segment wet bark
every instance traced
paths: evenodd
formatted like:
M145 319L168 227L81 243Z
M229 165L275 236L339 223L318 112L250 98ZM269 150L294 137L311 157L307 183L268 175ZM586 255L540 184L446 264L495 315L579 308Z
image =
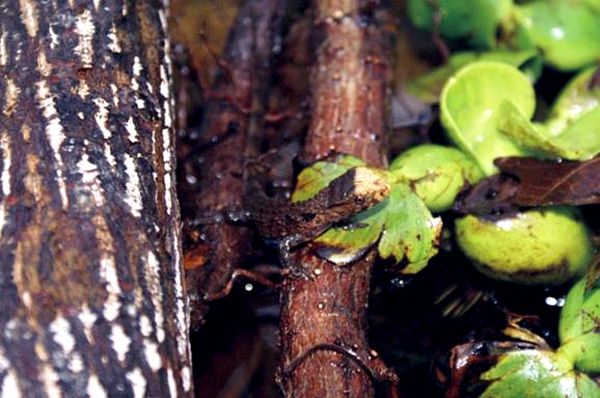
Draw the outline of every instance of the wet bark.
M191 256L200 256L204 253L205 259L186 262L186 281L189 291L191 309L192 327L203 323L209 304L207 298L222 291L230 280L235 269L242 266L250 251L252 232L250 228L223 222L212 222L211 216L242 210L248 160L256 156L260 142L260 124L263 116L265 99L271 76L272 49L280 39L284 6L283 0L248 0L242 6L231 31L221 61L221 75L208 95L203 120L196 139L191 144L190 151L182 165L180 190L184 220L204 219L208 221L192 235L189 252Z
M347 355L333 351L331 347L345 348L353 352L375 372L385 367L368 347L366 337L366 311L368 303L370 275L375 252L371 251L350 266L337 267L318 257L312 247L308 246L293 253L292 263L308 271L313 278L285 277L282 290L282 312L281 327L282 363L280 369L280 385L286 397L368 397L374 394L373 380L364 367ZM381 28L373 22L374 2L353 0L314 1L314 39L317 44L316 63L313 68L311 84L312 96L312 111L310 125L302 156L305 163L312 163L332 153L345 153L361 158L370 166L381 167L387 164L383 148L384 122L389 66L387 58L389 52L388 41Z
M0 395L14 397L63 396L192 396L192 386L188 340L188 309L182 282L179 211L174 184L174 147L170 52L166 31L167 19L165 3L153 0L56 1L4 0L0 4L0 255Z

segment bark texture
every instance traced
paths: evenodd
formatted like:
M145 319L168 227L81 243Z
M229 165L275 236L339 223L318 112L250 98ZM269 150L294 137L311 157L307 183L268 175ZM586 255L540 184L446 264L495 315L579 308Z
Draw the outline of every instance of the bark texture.
M284 7L283 0L246 0L241 8L230 33L222 58L223 67L222 74L208 96L203 119L198 135L183 165L180 192L183 198L182 205L184 219L210 219L212 215L242 210L248 161L257 155L262 134L261 124L265 106L265 99L271 76L272 49L280 39ZM203 323L209 305L204 297L220 293L230 280L235 268L242 266L250 251L252 232L249 228L224 222L208 222L199 227L202 239L198 243L206 247L197 247L190 252L208 252L207 262L187 262L194 265L186 270L186 280L190 295L193 326ZM186 175L197 176L190 181Z
M351 350L376 372L385 367L368 347L366 337L366 311L368 303L370 275L375 253L371 251L350 266L336 267L318 257L311 247L307 246L292 254L294 266L301 266L313 276L309 279L286 276L282 290L282 316L281 325L282 363L280 371L280 384L287 397L369 397L375 393L370 374L346 355L323 348L312 351L318 345L329 344ZM383 167L386 162L383 150L384 120L386 104L388 64L388 42L381 29L373 23L374 2L353 0L326 0L314 2L314 39L318 45L311 83L312 97L312 117L302 156L306 163L315 162L333 153L345 153L361 158L370 166Z
M71 1L1 0L0 5L0 237L0 397L71 396L192 396L192 386L188 340L188 310L182 283L178 204L174 188L173 108L166 7L162 1L103 0Z

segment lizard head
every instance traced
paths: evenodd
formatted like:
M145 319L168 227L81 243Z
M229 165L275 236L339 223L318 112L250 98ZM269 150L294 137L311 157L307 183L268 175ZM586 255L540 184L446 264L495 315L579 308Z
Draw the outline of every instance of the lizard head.
M348 208L350 214L357 213L366 209L382 201L389 193L390 187L382 173L367 167L356 167L349 170L341 176L332 181L327 189L320 194L326 194L329 208Z

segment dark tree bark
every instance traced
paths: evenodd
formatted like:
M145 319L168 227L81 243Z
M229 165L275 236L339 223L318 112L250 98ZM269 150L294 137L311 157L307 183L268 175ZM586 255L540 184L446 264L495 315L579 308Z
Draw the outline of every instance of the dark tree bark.
M280 384L286 396L301 397L368 397L373 395L374 389L370 374L357 362L362 362L374 371L385 369L384 365L368 347L366 337L366 318L371 270L375 254L372 249L361 259L349 266L337 267L319 258L310 245L293 253L293 263L307 270L313 279L285 277L282 291L282 316L281 325L282 363L280 371ZM381 167L387 164L383 149L384 119L386 104L389 45L382 29L373 23L373 2L353 0L314 1L314 40L318 40L317 57L312 76L312 110L311 121L303 152L303 160L307 163L315 162L332 153L345 153L361 158L370 166ZM332 347L344 348L354 352L360 361L351 360L348 355L332 351Z
M160 1L103 0L71 1L1 0L0 5L0 292L0 394L7 397L72 396L192 396L192 386L188 340L188 307L182 283L178 204L174 184L174 161L173 108L169 41L166 37L166 5Z
M222 68L221 75L209 94L197 139L191 143L191 151L184 162L180 177L180 194L182 198L183 218L188 219L208 219L199 229L203 238L191 252L208 252L206 261L189 262L193 266L186 268L186 280L190 295L193 327L202 323L209 306L208 296L219 295L230 281L235 269L242 266L250 251L252 232L250 228L223 222L213 222L210 218L215 215L242 210L248 160L257 157L262 133L261 125L272 71L273 48L280 39L285 2L281 0L247 0L241 7L228 38L227 44L222 56ZM186 175L197 176L190 182Z

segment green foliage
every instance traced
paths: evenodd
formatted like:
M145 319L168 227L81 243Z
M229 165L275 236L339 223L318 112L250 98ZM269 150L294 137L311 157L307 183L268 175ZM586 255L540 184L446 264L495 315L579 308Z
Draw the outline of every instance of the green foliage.
M435 2L424 0L408 0L407 5L407 10L410 18L417 27L428 30L433 30L434 13L438 12L441 16L440 32L442 36L451 39L466 39L473 47L486 48L494 47L496 41L495 37L498 24L509 16L513 0L439 0Z
M573 160L588 160L600 152L600 136L597 132L597 127L600 123L600 89L588 89L593 70L586 70L572 80L557 100L547 121L543 123L530 122L535 107L534 90L526 76L513 66L496 62L476 61L459 70L444 86L441 101L441 121L452 141L465 151L473 156L487 175L494 174L497 170L493 163L494 158L505 156L535 156L545 158L559 158Z
M439 102L441 92L444 85L448 79L462 67L474 61L492 61L505 63L513 66L522 68L531 80L535 80L540 71L539 68L539 55L535 49L519 51L511 51L503 50L483 52L461 52L455 53L450 57L446 63L415 79L409 82L407 86L408 91L422 101L429 104L433 104Z
M507 398L600 398L600 387L586 375L574 370L573 364L555 352L543 350L524 350L522 351L512 351L503 355L497 365L482 375L482 380L492 382L480 397L484 398L500 397Z
M513 216L494 221L484 220L470 215L456 220L456 241L465 254L475 261L475 266L483 273L492 278L526 284L559 284L585 273L590 263L593 252L593 248L589 232L579 217L579 213L573 207L549 207L525 211Z
M347 264L355 260L377 242L378 253L383 258L391 258L397 263L404 260L408 263L402 272L407 273L415 273L427 265L428 260L437 253L437 243L441 229L440 220L433 217L421 199L411 190L407 184L397 179L391 173L383 172L391 186L390 196L377 205L353 217L347 226L331 228L313 242L319 246L319 255L337 264ZM293 195L293 201L305 200L313 196L336 178L352 167L364 165L361 161L348 156L338 158L337 162L318 162L302 171L299 176L296 190Z
M509 100L514 103L522 114L529 118L533 115L535 107L535 94L532 86L527 77L516 68L505 63L486 61L478 61L469 64L458 71L446 84L443 89L441 99L441 121L447 132L450 139L461 149L472 156L477 162L486 175L496 174L497 170L493 163L494 159L501 156L522 156L530 154L510 138L498 130L495 115L496 111L504 101Z
M600 123L600 89L590 87L590 81L596 68L590 68L575 76L566 86L556 101L547 120L542 123L532 123L511 101L505 101L499 108L497 112L497 126L500 131L513 139L522 146L534 152L540 157L560 158L572 160L588 160L600 152L600 135L597 130Z
M353 167L363 166L366 164L359 159L351 156L341 155L333 162L320 161L315 163L309 167L305 168L298 176L296 188L292 195L292 202L297 202L304 201L314 196L336 178L342 175L348 170Z
M569 357L574 362L577 369L587 372L600 373L600 286L598 282L600 274L600 265L597 256L595 264L588 276L575 284L569 293L562 311L559 326L559 336L561 343L560 353Z
M518 23L518 27L528 35L532 43L541 51L546 62L555 67L562 70L573 70L589 65L600 58L600 10L589 2L578 0L545 0L531 2L521 5L515 5L513 9L514 17Z
M600 285L598 281L600 274L600 266L597 260L595 265L588 274L571 288L561 313L559 328L560 347L555 351L547 349L534 349L519 351L511 351L501 356L497 364L481 376L481 379L491 383L481 397L535 398L557 397L600 398L600 386L587 375L600 373L600 331L598 327L600 323Z
M590 88L591 79L597 67L591 67L579 73L566 85L553 105L552 111L544 124L550 136L554 137L559 135L576 121L597 108L600 103L600 88Z
M594 109L575 121L567 128L553 137L548 131L543 124L534 124L527 119L511 101L505 101L499 108L497 112L497 129L512 139L522 147L528 149L539 157L558 158L573 160L589 160L600 152L600 134L596 131L600 123L600 108Z
M533 50L539 51L546 63L560 70L575 70L591 64L600 58L600 6L598 0L538 0L516 3L511 0L435 0L409 0L407 4L410 20L419 28L432 31L436 28L434 20L440 20L437 29L442 37L449 40L462 41L477 49L486 49Z
M466 184L473 184L483 177L482 173L477 164L469 157L456 148L427 144L414 147L399 155L390 166L390 171L393 175L410 183L416 193L425 203L430 210L436 212L442 212L451 208L457 195Z

